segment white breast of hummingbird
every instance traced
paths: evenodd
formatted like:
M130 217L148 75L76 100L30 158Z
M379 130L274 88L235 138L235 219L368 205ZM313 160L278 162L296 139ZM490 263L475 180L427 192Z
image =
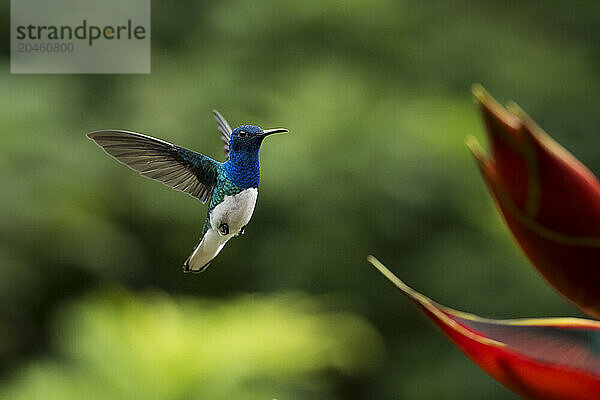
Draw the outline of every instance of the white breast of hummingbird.
M248 188L234 195L225 196L222 202L216 206L211 212L210 217L210 223L212 228L218 231L221 224L227 224L229 228L229 234L226 236L238 234L242 228L248 224L253 214L257 199L258 193L258 188Z

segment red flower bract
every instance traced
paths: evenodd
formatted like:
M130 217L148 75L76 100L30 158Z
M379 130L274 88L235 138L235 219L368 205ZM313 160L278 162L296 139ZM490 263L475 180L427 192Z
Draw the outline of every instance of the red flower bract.
M591 316L600 319L600 184L594 175L566 150L554 141L519 108L515 105L508 106L509 112L501 106L480 86L475 86L473 92L481 108L491 147L491 155L487 157L474 140L469 140L468 144L477 160L485 180L510 230L529 259L552 286Z
M372 256L368 260L400 290L417 305L422 312L441 328L457 347L482 369L502 384L524 398L532 400L592 400L600 398L600 358L598 344L600 340L600 322L574 318L561 318L510 320L491 320L460 312L440 305L409 287Z

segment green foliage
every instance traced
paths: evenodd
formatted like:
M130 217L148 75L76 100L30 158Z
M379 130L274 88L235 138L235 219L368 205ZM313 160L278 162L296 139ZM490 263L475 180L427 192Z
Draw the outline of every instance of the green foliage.
M11 385L0 393L2 399L21 400L42 398L59 400L80 399L268 399L272 398L307 399L331 395L332 384L318 379L318 374L328 371L332 373L359 376L373 369L379 362L382 351L380 337L364 319L347 313L327 311L317 299L299 293L275 295L247 295L228 301L202 300L186 297L174 298L162 293L135 295L124 290L112 290L92 294L82 301L63 309L54 329L56 359L33 362L19 374Z

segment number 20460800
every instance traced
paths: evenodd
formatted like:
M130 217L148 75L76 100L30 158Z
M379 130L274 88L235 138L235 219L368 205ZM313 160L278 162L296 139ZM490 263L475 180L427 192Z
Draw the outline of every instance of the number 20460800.
M17 52L38 52L42 53L63 52L74 52L74 44L72 43L59 42L53 43L49 42L47 43L43 43L19 42Z

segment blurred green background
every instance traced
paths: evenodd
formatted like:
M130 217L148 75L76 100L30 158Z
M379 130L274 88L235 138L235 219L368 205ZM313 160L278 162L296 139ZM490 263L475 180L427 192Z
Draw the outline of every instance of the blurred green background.
M148 75L9 75L9 4L2 6L0 121L0 397L8 399L468 399L515 399L514 395L476 368L364 260L372 253L411 285L446 305L485 316L501 318L579 314L532 271L502 224L463 140L469 134L486 139L468 88L479 81L502 102L513 98L556 138L595 171L600 171L600 148L596 143L600 119L600 3L589 1L368 1L297 0L154 1L152 5L152 73ZM218 108L232 124L254 123L264 127L286 126L293 133L269 139L261 151L262 176L260 201L244 238L231 241L204 275L182 275L180 266L197 242L206 209L198 201L141 177L110 159L83 134L104 127L141 131L222 159L221 146L211 109Z

